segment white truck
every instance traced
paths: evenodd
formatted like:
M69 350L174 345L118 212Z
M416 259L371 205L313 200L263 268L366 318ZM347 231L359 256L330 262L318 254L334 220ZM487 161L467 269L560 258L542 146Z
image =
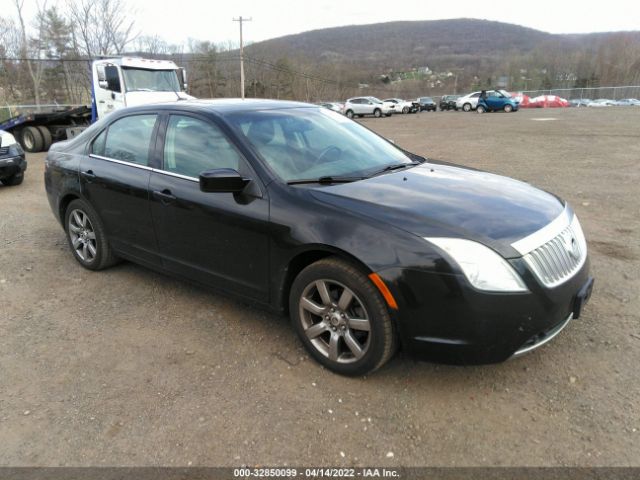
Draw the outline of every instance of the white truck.
M144 104L185 100L194 98L185 93L187 87L186 72L172 61L147 59L136 57L122 57L94 60L91 64L91 106L59 107L55 105L39 106L36 110L29 113L19 113L0 123L0 129L12 133L27 152L47 151L53 141L63 140L74 136L99 118L121 108Z

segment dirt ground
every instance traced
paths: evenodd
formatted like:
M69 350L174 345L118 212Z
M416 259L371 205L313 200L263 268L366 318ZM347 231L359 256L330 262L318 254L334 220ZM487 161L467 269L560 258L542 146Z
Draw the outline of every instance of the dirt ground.
M287 320L128 263L97 274L81 268L70 255L63 232L50 211L43 187L43 154L29 155L29 169L23 186L0 189L0 465L327 465L434 466L489 465L640 465L640 107L600 109L535 110L485 115L443 112L364 120L365 124L408 149L424 155L516 177L561 195L574 206L588 238L596 290L583 315L547 346L524 357L494 366L456 367L414 362L398 356L378 373L363 379L342 378L321 368L305 354Z

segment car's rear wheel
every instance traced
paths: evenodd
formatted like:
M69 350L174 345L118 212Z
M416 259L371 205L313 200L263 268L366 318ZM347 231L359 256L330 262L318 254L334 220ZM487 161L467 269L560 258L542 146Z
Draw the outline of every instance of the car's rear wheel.
M504 107L504 112L509 113L513 110L513 108L510 104L506 104Z
M402 111L403 114L408 114L410 111L409 107L404 107Z
M354 112L351 110L347 110L346 115L348 118L352 119L354 116Z
M296 278L291 288L289 304L291 318L295 329L302 342L313 358L329 369L340 374L354 376L367 374L381 367L392 357L396 347L396 338L389 313L382 297L365 273L354 265L335 258L328 258L319 261L305 268Z
M376 118L380 118L382 115L382 113L380 109L375 109L373 113Z
M469 103L465 103L462 108L464 110L462 111L469 112L471 109L471 104Z
M476 110L476 111L478 111L476 112L481 114L486 112L485 106L484 108L482 105L479 105Z
M15 186L19 185L23 183L24 177L24 173L18 173L8 177L7 177L1 180L2 184L6 185L7 186Z
M102 223L94 209L84 200L77 199L71 202L68 206L65 213L65 228L69 245L76 260L84 267L91 270L100 270L109 267L117 262L117 258L113 253L106 236L105 230Z

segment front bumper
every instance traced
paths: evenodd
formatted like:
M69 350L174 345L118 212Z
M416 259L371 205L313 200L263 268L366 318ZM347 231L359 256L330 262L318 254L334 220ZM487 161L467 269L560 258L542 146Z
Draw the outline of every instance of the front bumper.
M587 285L593 285L590 276L588 259L581 269L570 279L556 288L547 289L538 284L531 274L524 274L523 278L530 291L522 293L488 293L475 290L462 275L447 273L437 273L411 269L391 269L378 272L390 289L399 306L397 311L392 312L395 318L403 349L409 356L417 359L455 364L484 364L501 362L515 355L521 355L548 342L564 328L572 318L579 316L583 304L587 301L591 288L586 296L582 293ZM580 293L584 298L577 302Z
M27 163L24 155L17 156L0 158L0 179L10 177L16 174L24 172L27 168Z

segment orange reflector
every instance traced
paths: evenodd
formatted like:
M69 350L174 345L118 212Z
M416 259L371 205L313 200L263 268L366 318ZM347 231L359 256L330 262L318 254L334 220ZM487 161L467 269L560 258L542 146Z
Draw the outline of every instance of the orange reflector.
M398 306L394 298L388 288L383 281L380 276L376 273L372 273L368 276L378 289L383 296L389 307L395 310L398 310Z

